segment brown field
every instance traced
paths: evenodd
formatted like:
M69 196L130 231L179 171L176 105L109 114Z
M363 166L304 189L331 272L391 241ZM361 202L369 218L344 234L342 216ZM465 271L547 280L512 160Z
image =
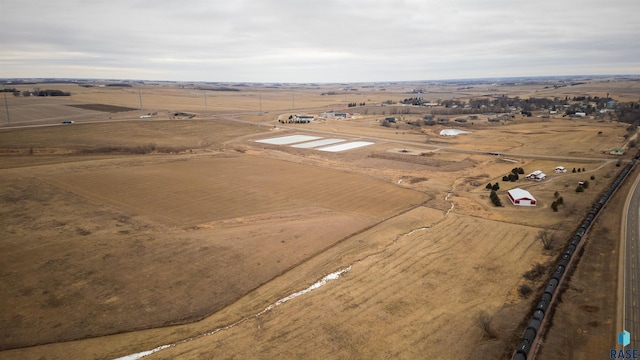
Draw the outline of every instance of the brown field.
M0 129L0 283L4 295L0 300L0 359L111 359L175 343L148 358L315 358L495 359L508 357L517 344L518 332L544 279L525 280L522 275L537 262L549 267L590 205L617 175L616 158L603 152L626 144L626 126L606 119L518 118L492 125L484 119L465 126L411 126L407 121L421 118L426 110L413 108L389 129L378 124L391 110L376 103L407 98L415 84L394 84L340 91L341 85L289 85L276 88L253 85L234 91L206 91L193 84L156 83L130 88L83 88L67 83L50 87L73 92L69 98L10 97L11 125L48 125L52 126L13 128L5 121ZM437 85L422 96L435 100L505 93L521 96L611 95L626 99L640 94L636 82L620 82L549 89L536 85L494 87L480 84L460 91L458 85ZM254 140L295 134L370 141L375 145L338 153L258 143ZM281 124L277 120L293 113L319 114L328 110L356 112L344 105L349 102L368 102L352 120L327 119L308 124ZM540 202L535 208L513 207L505 192L514 186L528 189ZM543 182L502 182L513 167L544 171L549 177ZM580 280L579 290L598 298L598 284L616 279L594 277ZM608 346L613 325L604 319L599 321L597 351ZM342 276L285 302L279 301L342 269ZM489 338L475 323L481 311L492 315L494 338ZM544 250L535 235L542 229L550 229L557 239L553 250ZM138 108L141 93L144 109L113 113L108 106L84 109L67 105L98 104ZM502 208L492 206L485 184L499 182ZM469 129L470 134L443 138L438 131L451 127ZM557 191L565 199L557 214L550 207ZM574 192L578 180L591 182L584 194ZM534 295L520 296L518 287L525 284L534 288ZM576 340L574 354L585 354L585 342ZM175 111L196 114L194 119L175 118ZM552 169L561 164L570 171L559 175ZM571 327L553 326L552 331L574 331ZM66 118L76 121L71 125L59 125ZM582 318L569 316L576 325Z
M66 324L52 324L53 334L41 332L26 343L8 341L8 347L29 345L122 331L198 318L210 313L297 263L364 227L424 201L426 197L420 193L357 175L235 153L230 155L197 158L186 161L177 160L153 165L130 164L119 162L100 163L80 169L64 166L30 175L36 180L18 179L8 182L4 197L20 211L44 201L53 203L53 208L43 207L37 219L7 214L4 261L14 271L6 279L21 284L13 301L5 305L15 309L26 303L36 302L45 294L41 317L27 307L13 316L24 316L22 323L33 322L26 328L34 328L63 308L75 308L76 324L68 318ZM135 288L127 278L144 277L150 274L171 272L178 263L182 274L171 282L177 293L185 294L183 287L205 280L199 287L224 286L212 292L200 292L198 303L207 305L169 311L171 297L159 295L160 283L149 286L150 294ZM135 302L134 308L144 307L146 315L137 321L113 320L118 317L109 311L122 311L118 305L130 307ZM90 218L78 223L69 212L89 211L92 203L124 212L101 210ZM91 332L85 335L82 324L97 308L106 311L102 320L93 321ZM105 280L104 271L123 267L131 269L125 279ZM50 226L56 232L26 244L24 231L41 229L48 234ZM29 282L19 280L14 273L34 273L38 268L48 271ZM30 264L24 263L20 254L31 249ZM138 218L146 220L148 225L132 225L131 221ZM47 285L47 279L57 272L59 281ZM246 276L228 276L224 267ZM52 249L61 251L60 257L50 258ZM191 271L182 263L192 257ZM102 263L101 270L90 269L97 262ZM12 336L19 337L17 329L10 328ZM195 281L205 271L210 274ZM142 268L136 269L139 260Z

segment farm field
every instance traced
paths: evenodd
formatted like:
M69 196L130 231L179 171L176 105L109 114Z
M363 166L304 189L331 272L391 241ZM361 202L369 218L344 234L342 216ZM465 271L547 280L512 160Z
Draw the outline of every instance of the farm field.
M199 318L233 301L239 295L267 281L281 272L364 227L411 206L419 205L425 198L422 194L356 175L245 155L231 155L207 157L149 165L112 163L105 169L100 167L72 170L66 167L36 171L35 179L7 179L4 197L15 204L16 216L5 215L3 263L13 270L4 279L20 285L14 298L5 305L18 310L31 296L36 302L45 292L46 300L39 320L36 312L26 309L14 313L28 329L36 328L56 312L75 310L76 324L68 318L66 324L50 324L55 333L47 335L43 331L27 336L34 344L82 337L85 330L94 335L140 328L152 322L158 325L174 322L178 319ZM189 296L203 297L195 307L170 309L171 297L157 294L164 282L180 297L200 288L219 288ZM96 209L90 222L74 218L71 214L82 210L90 212L92 202L124 213ZM56 235L32 240L31 246L25 246L25 231L38 229L49 234L51 227ZM153 286L136 289L126 278L149 278ZM137 321L124 320L136 318L134 313L123 311L118 304L136 309L144 307L146 315ZM48 270L30 281L20 281L16 274L37 272L37 268ZM47 202L36 220L21 215L38 206L40 202ZM76 323L86 321L98 308L103 320L95 319L88 330ZM116 269L122 274L115 279L104 279ZM30 264L24 264L20 254L30 253ZM46 281L54 273L61 278L52 284ZM172 270L179 263L180 275L175 278ZM135 218L147 224L132 226L131 221ZM50 258L53 248L61 252L59 257ZM33 344L15 343L9 338L6 346ZM102 264L100 270L90 268L97 262ZM18 329L12 329L13 336L20 338ZM182 263L189 258L193 259L188 266ZM203 280L211 283L193 286ZM61 206L65 211L58 215Z
M437 212L431 216L435 223L426 222L416 225L427 225L398 238L382 252L369 255L351 265L351 269L339 279L317 290L310 296L302 296L287 306L281 306L229 329L184 344L150 357L166 359L178 357L197 358L205 356L220 357L239 356L252 359L283 356L292 358L307 357L318 359L333 357L377 358L382 357L439 358L443 348L457 348L456 353L465 358L471 355L475 338L481 337L481 330L473 327L474 317L480 309L492 312L502 311L502 298L509 297L510 289L518 282L519 274L506 269L525 271L535 252L530 250L539 246L534 239L535 228L516 226L498 226L492 222L469 217L447 216ZM450 262L450 253L469 259L463 264ZM455 284L440 279L455 273ZM351 239L361 241L369 232ZM286 350L273 344L288 343ZM453 337L448 334L462 333L468 336ZM508 258L509 264L503 263L503 258ZM500 330L508 332L508 326Z
M629 145L627 125L606 119L518 118L492 125L484 120L458 127L472 133L453 137L439 136L440 130L457 125L413 126L409 121L422 118L424 109L398 118L397 128L379 126L392 107L375 104L409 97L414 84L394 84L343 92L328 84L269 88L253 85L234 91L207 91L207 101L197 85L159 83L130 88L82 88L67 84L54 87L73 92L69 99L9 98L13 125L53 125L44 127L0 128L0 263L0 286L6 295L0 301L0 327L7 330L0 338L0 359L111 359L174 344L147 357L153 359L248 358L453 358L487 359L504 358L513 348L519 322L526 317L535 296L523 296L518 289L524 283L536 292L545 278L525 279L523 274L539 264L548 267L582 216L619 170L615 163L633 156L613 157L607 150ZM461 92L455 85L437 85L423 95L447 99L481 95L491 91L512 91L516 96L562 95L562 89L545 89L533 85L505 87L474 86ZM309 124L283 124L277 120L293 114L292 93L299 113L319 114L325 111L354 111L352 119L322 119ZM536 208L513 207L505 191L515 187L525 188L539 199ZM547 173L546 181L502 181L515 166ZM138 109L142 94L143 110L109 112L66 106L93 103ZM592 86L596 93L619 90L627 96L635 91L635 83ZM495 339L476 326L479 314L491 315ZM503 207L492 206L486 185L499 183ZM537 237L541 229L551 230L557 242L547 251ZM367 115L347 108L345 101L367 101ZM334 152L319 149L347 143L368 145ZM583 194L574 191L579 180L591 183ZM554 213L550 205L560 195L565 203ZM175 116L176 111L196 114L193 118ZM76 123L60 126L59 121L69 117ZM567 173L554 173L557 165L570 169Z

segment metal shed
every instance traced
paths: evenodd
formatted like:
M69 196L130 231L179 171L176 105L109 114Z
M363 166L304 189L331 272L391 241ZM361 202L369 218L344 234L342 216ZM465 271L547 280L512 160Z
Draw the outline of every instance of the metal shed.
M527 191L519 188L513 188L515 189L508 190L508 194L509 198L514 205L523 206L536 206L537 202L535 198Z

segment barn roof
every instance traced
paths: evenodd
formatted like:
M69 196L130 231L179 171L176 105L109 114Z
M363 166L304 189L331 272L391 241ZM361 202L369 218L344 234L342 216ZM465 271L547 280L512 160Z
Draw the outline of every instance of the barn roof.
M508 190L508 192L513 199L526 199L535 200L535 199L528 191L518 188L513 188L515 189Z

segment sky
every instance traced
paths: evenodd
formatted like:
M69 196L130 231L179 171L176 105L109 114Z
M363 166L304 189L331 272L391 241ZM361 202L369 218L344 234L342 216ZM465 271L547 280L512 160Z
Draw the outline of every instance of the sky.
M0 0L0 78L81 78L232 82L278 82L309 83L400 81L539 76L640 74L640 0L581 1L567 0L387 0L322 0L318 1L288 0L138 0Z

